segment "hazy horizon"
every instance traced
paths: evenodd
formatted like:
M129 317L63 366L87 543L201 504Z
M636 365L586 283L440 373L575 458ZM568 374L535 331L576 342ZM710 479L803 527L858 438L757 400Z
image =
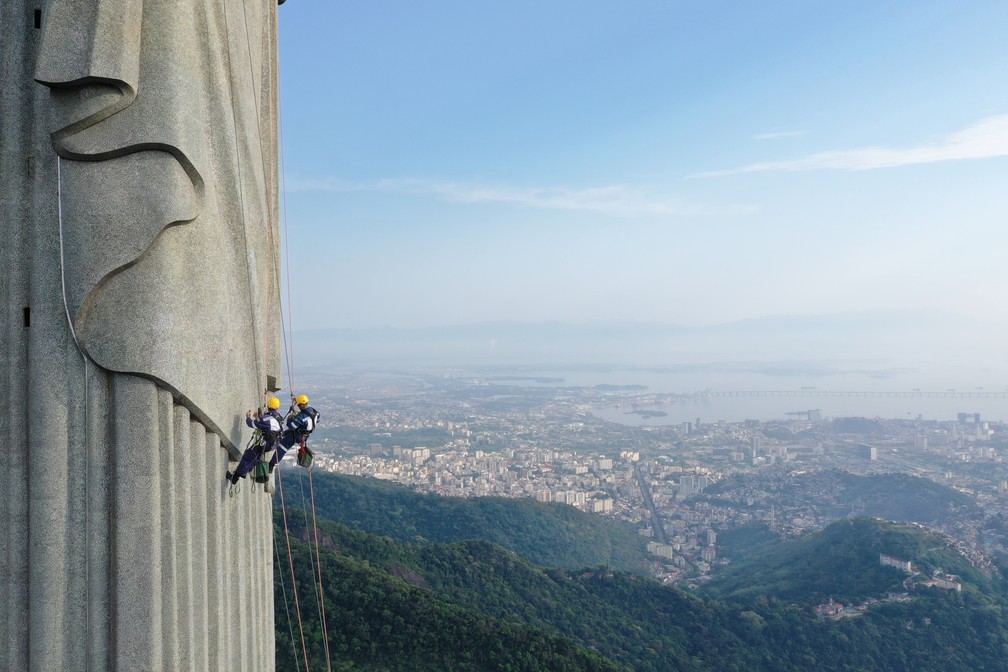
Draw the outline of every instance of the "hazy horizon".
M825 384L854 376L864 383L889 389L946 388L1004 390L1008 385L1008 357L998 349L997 334L984 331L974 322L962 323L920 315L890 323L874 321L862 315L784 316L705 327L601 321L580 324L555 322L541 323L503 322L418 328L324 329L293 333L300 365L492 368L538 370L604 367L686 374L703 390L703 374L718 379L720 388L731 376L751 380L753 375L766 376L767 388L804 378Z
M972 385L985 368L1006 371L1008 208L1008 54L1000 27L1008 24L1008 3L980 2L961 7L941 3L729 3L639 2L630 7L595 1L519 2L503 5L286 3L280 11L285 240L291 299L285 307L299 361L315 358L494 363L603 362L656 365L729 361L808 361L956 372ZM644 327L605 334L610 325L679 325L674 334ZM543 335L515 325L581 325ZM343 330L326 347L314 329Z

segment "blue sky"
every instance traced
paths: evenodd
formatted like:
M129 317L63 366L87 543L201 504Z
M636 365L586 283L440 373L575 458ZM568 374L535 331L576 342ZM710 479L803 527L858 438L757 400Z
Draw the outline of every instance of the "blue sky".
M1008 2L612 2L595 0L531 2L345 2L290 0L279 9L283 140L295 330L320 327L427 326L503 320L623 320L705 325L770 315L806 315L869 310L942 312L982 321L1008 332L1008 45Z

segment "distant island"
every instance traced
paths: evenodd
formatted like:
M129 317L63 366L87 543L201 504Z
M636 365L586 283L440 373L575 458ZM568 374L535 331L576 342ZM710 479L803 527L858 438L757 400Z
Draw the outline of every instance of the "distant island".
M664 417L669 414L663 411L652 409L634 409L636 410L626 412L629 414L634 414L644 418L651 418Z
M599 384L592 386L592 389L599 391L606 392L631 391L645 391L649 388L645 385L634 384L628 385Z
M538 384L548 384L563 383L565 379L557 377L522 376L515 375L513 376L495 376L487 378L487 380L495 382L505 381L509 382L524 381L531 381Z

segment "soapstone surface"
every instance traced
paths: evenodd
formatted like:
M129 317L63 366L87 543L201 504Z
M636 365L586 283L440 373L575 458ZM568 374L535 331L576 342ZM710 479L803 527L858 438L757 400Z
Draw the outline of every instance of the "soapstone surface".
M266 670L274 670L272 499L259 489L229 497L223 474L249 439L243 412L261 402L267 376L280 377L276 34L276 0L4 0L0 5L0 209L6 241L0 248L0 301L5 319L0 332L1 384L0 465L6 480L0 512L0 670Z

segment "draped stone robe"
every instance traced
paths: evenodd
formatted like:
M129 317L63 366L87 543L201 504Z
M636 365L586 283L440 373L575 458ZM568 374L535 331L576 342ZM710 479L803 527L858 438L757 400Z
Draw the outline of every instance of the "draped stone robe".
M6 319L0 338L5 385L0 386L0 457L5 489L0 503L0 670L270 670L274 669L271 500L259 492L228 499L223 474L246 440L243 413L261 401L268 375L278 377L280 336L278 274L276 0L4 0L0 5L0 148L0 212L7 244L0 246L0 300Z

